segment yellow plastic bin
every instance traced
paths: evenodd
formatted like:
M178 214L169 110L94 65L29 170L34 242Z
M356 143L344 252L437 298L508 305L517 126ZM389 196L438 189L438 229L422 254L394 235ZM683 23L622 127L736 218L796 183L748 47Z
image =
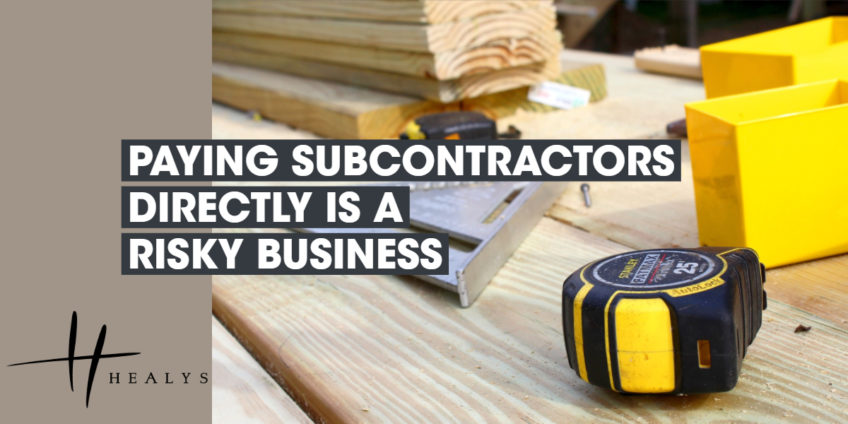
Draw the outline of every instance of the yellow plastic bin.
M706 246L745 246L755 248L765 266L772 267L848 252L848 79L829 80L701 101L687 104L686 111L700 241Z
M848 17L830 17L701 47L701 64L707 99L711 98L835 78L842 78L848 75Z

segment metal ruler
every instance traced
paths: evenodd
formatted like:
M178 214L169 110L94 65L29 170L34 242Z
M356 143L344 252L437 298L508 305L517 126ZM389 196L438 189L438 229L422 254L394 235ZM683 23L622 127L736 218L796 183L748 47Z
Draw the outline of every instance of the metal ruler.
M449 234L449 275L423 275L418 278L458 293L461 306L466 307L473 303L494 276L565 188L565 182L493 182L489 183L420 183L410 184L410 229L300 229L305 232L437 232Z

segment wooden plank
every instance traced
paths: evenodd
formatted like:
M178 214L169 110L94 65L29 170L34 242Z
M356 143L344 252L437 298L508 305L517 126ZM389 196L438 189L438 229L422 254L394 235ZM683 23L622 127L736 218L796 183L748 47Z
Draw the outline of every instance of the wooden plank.
M737 387L732 392L689 396L624 396L584 383L568 366L562 340L561 319L561 283L570 272L590 261L628 248L550 219L544 219L494 279L472 308L460 309L449 293L412 279L372 276L272 277L218 276L213 279L213 311L229 327L237 331L266 369L305 400L321 420L375 422L421 421L436 422L509 421L678 422L685 419L702 422L731 420L812 422L841 421L848 406L848 381L844 374L848 334L829 321L771 299L760 333L748 352ZM799 322L814 327L809 333L793 333Z
M213 379L212 392L212 412L213 422L228 423L234 422L245 423L313 423L300 408L217 320L212 318L212 375Z
M775 299L829 320L842 329L848 329L848 312L844 309L848 302L848 277L848 254L774 269L767 271L767 290L770 299Z
M561 62L566 69L570 63L598 63L603 64L609 97L588 107L565 111L553 111L549 113L535 113L517 109L515 116L507 117L503 114L495 113L499 119L498 125L503 129L512 124L523 130L525 138L543 139L580 138L616 138L665 137L665 127L668 122L681 118L684 114L682 104L704 98L703 85L698 81L670 78L636 71L630 57L569 50L565 50L560 56ZM307 90L297 90L298 98L303 101L314 95L317 99L313 103L321 104L332 100L332 96L327 96L323 93L339 90L339 85L315 80L308 80L302 84ZM297 121L299 114L287 116L282 114L278 119L304 129ZM475 110L474 102L464 101L466 110ZM484 104L478 109L482 111L495 110L494 106ZM326 131L317 126L310 126L319 133L328 136ZM396 96L406 102L409 97ZM373 98L369 93L363 99ZM296 81L303 80L288 75ZM329 88L323 88L323 84L329 84ZM646 101L650 102L650 107L646 107Z
M269 120L261 119L261 114L256 115L215 103L212 107L212 138L217 139L311 139L319 138L314 133L293 128L281 123Z
M275 14L308 17L315 17L419 23L438 23L470 19L489 14L515 11L551 4L551 0L500 0L495 2L488 0L431 0L409 1L381 0L213 0L213 10L217 11L262 14Z
M273 70L306 77L321 79L401 94L414 96L445 103L451 103L459 100L512 89L533 84L556 76L559 72L559 63L555 60L502 69L490 72L467 75L453 80L438 80L354 67L275 54L235 48L222 45L213 45L213 60L230 63Z
M408 121L423 114L440 112L450 107L433 102L357 88L345 85L303 78L267 71L217 63L212 63L213 100L245 110L254 110L265 116L326 137L345 139L366 138L396 138Z
M438 81L387 72L382 72L287 56L240 49L222 45L213 45L213 60L220 63L227 63L282 72L288 74L312 79L317 82L321 80L359 87L365 90L376 92L392 92L410 100L415 98L432 100L443 103L448 103L457 96L451 83L442 83Z
M327 62L348 66L402 74L423 78L443 80L455 79L467 75L487 72L546 61L557 56L562 47L560 35L557 31L551 31L542 38L527 37L516 39L504 39L482 46L472 48L433 53L413 52L381 49L369 46L358 46L256 34L213 31L213 44L309 60Z
M555 29L555 13L552 5L509 12L488 14L477 18L429 25L415 25L399 23L296 17L280 15L263 15L214 12L212 17L213 29L234 32L247 32L346 44L422 52L439 52L485 45L499 40L532 37L543 38Z
M590 182L591 208L586 208L579 184L570 184L549 212L550 216L569 224L586 230L635 249L644 249L660 247L699 247L691 168L688 151L688 143L683 143L681 182Z
M698 49L694 48L682 47L675 45L663 46L665 47L639 49L634 54L634 61L636 68L644 71L676 76L698 79L702 79L700 60L700 54Z
M494 120L513 115L518 110L533 112L552 112L560 109L527 100L529 86L516 89L482 96L476 98L463 100L461 105L462 109L478 111L485 114ZM591 92L590 102L598 102L607 96L606 80L603 65L588 63L561 61L561 73L552 81L575 87L586 89Z
M514 93L495 99L483 97L481 101L444 104L368 90L335 83L303 78L232 65L217 63L213 65L213 100L244 110L258 111L261 116L307 130L326 137L345 138L396 138L409 120L424 114L457 109L481 111L495 118L504 117L518 109L537 110L538 106L527 104L526 94ZM576 67L569 63L564 63L569 69L562 73L557 80L573 81L574 85L581 86L580 80L585 79L582 65ZM585 87L599 93L605 92L605 86L593 82ZM597 65L588 65L589 72L601 71Z

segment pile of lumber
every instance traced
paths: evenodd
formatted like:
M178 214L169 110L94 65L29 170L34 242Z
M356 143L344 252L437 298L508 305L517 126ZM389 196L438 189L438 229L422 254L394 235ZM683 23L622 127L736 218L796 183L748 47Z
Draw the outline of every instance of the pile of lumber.
M213 59L218 62L268 69L304 77L321 79L447 103L505 91L556 78L560 73L559 52L562 48L561 35L556 29L556 11L551 0L213 0Z
M447 104L423 99L378 91L335 82L318 80L225 63L214 63L212 67L213 100L238 109L255 112L261 116L312 132L319 136L343 139L371 139L396 138L404 129L409 121L425 114L461 110L481 112L493 119L509 116L519 110L535 112L550 112L553 108L527 100L528 88L524 87ZM564 71L553 81L591 91L592 102L603 99L607 93L604 67L600 64L582 63L563 59L562 64Z

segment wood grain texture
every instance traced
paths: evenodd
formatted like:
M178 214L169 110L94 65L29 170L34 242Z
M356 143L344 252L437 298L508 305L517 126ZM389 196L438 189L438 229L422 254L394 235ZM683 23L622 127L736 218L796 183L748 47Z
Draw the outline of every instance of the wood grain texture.
M212 21L213 29L234 32L246 32L355 45L361 45L389 49L423 52L440 52L485 45L499 40L531 37L544 38L555 29L555 14L552 4L509 12L488 14L476 18L428 25L418 25L399 23L298 17L294 16L213 12Z
M222 45L213 45L213 60L220 63L226 63L280 72L312 81L311 85L320 85L322 80L331 84L352 86L377 93L390 92L404 97L404 102L428 99L446 103L456 95L450 83L443 84L438 81L412 77L407 75L369 70L330 63L248 50Z
M679 76L701 80L702 76L700 61L700 53L698 49L694 48L681 47L676 45L670 45L665 47L653 48L648 48L637 50L634 54L634 63L636 68L645 71L675 76Z
M660 247L695 247L699 245L695 210L691 168L688 151L688 143L683 142L681 182L590 182L591 208L585 206L580 184L570 184L549 212L550 216L563 222L602 236L635 249L644 249Z
M525 138L533 139L584 138L633 138L665 136L664 128L667 122L681 118L684 113L682 106L685 102L703 99L703 86L700 82L641 73L634 69L632 62L628 57L568 50L561 53L560 58L566 74L571 63L598 63L603 65L606 75L608 97L588 108L542 113L522 110L503 104L493 105L482 102L479 107L466 100L466 110L492 111L499 119L498 126L504 131L509 124L514 124L523 131ZM303 84L304 90L297 90L298 102L307 102L321 107L333 97L323 94L345 89L341 85L314 80L306 80ZM306 128L326 137L329 130L337 130L316 125L305 126L297 121L301 114L286 115L279 114L277 119L300 128ZM495 112L505 109L516 111L515 116L507 118L508 114ZM316 93L316 101L309 100L310 93ZM644 107L645 99L650 99L651 107ZM285 76L293 81L304 81L295 77ZM408 101L408 97L398 96L402 102ZM519 95L516 100L524 103L525 99ZM453 104L452 109L459 107Z
M667 123L684 117L683 103L704 99L703 83L694 80L671 78L660 75L642 73L634 68L632 59L624 56L587 52L567 49L560 54L560 60L566 70L570 63L598 63L604 66L608 96L604 99L587 107L564 111L553 111L549 113L538 113L520 110L513 116L499 121L498 125L504 130L510 123L520 128L527 139L610 138L666 138L665 127ZM330 84L334 88L310 90L314 83L317 88L329 83L307 79L306 90L298 90L300 96L308 96L310 91L332 92L339 84ZM328 96L318 95L322 100Z
M513 115L518 109L529 112L554 112L560 109L528 100L529 86L482 96L475 98L463 100L460 108L482 112L494 120ZM603 65L599 64L561 61L561 73L550 81L585 89L591 92L590 102L596 102L605 98L607 94L606 80Z
M568 274L587 262L628 248L553 220L545 218L506 264L472 308L460 309L451 294L412 279L393 277L345 276L311 277L215 277L213 281L213 310L228 327L233 328L265 367L302 398L319 417L330 422L354 421L367 422L427 421L434 422L506 421L549 422L576 421L611 422L751 421L762 422L837 422L843 419L848 408L848 380L844 374L848 334L831 322L771 299L760 333L748 352L737 387L729 393L685 396L623 396L585 383L568 367L562 340L560 301L562 281ZM808 334L792 332L799 322L814 327Z
M213 422L228 423L313 423L300 408L217 320L212 318L212 376L213 380L212 393Z
M213 31L213 44L302 59L326 62L347 66L401 74L422 78L446 80L513 67L532 64L556 58L562 47L559 31L551 31L540 38L527 37L515 39L503 39L478 47L433 53L414 52L382 49L369 46L358 46L256 34Z
M213 100L244 110L257 111L264 117L282 122L326 137L345 138L396 138L410 120L425 114L462 108L466 110L483 110L487 107L471 103L464 106L458 103L446 104L359 88L343 84L317 80L216 62L213 66ZM466 92L473 92L481 87L489 87L488 76L482 74L479 80L473 76L469 77L468 85L460 88ZM236 50L234 58L245 61L264 60L264 57L255 58L248 52ZM518 105L510 107L507 101L500 102L500 107L513 111L527 101L521 96L511 99ZM217 58L228 49L219 46L214 48ZM550 75L555 72L555 67L546 67L543 74ZM381 81L390 84L399 82L388 77ZM288 70L294 69L297 63L286 63ZM332 72L334 65L318 64L327 67L327 72Z
M298 128L314 132L322 136L345 139L368 138L396 138L407 122L417 116L446 110L446 106L438 103L357 88L345 85L307 79L273 72L216 63L212 66L213 80L213 100L244 110L254 110L266 117L288 123Z
M729 393L680 397L620 396L582 382L567 365L562 340L560 313L561 283L569 272L593 259L642 245L642 237L649 237L652 246L697 243L690 184L684 183L630 183L592 184L594 208L584 209L577 185L570 186L555 207L508 262L471 309L459 309L452 294L404 277L215 277L213 284L213 310L231 328L237 329L265 367L306 400L327 421L501 421L554 422L573 421L650 422L842 422L848 413L848 380L843 372L848 364L846 322L848 255L768 271L767 289L770 300L759 335L747 353L738 387ZM640 73L629 58L567 51L569 59L604 63L609 79L609 98L585 108L548 114L518 113L514 119L502 120L499 126L512 122L532 137L563 138L664 136L664 123L682 117L682 102L703 98L703 88L699 82ZM633 213L642 217L632 223L654 229L651 234L629 233L633 228L608 229L602 210L618 200L630 204L631 212L620 210L621 220ZM242 127L244 136L302 137L277 124L248 122ZM565 207L573 222L597 234L579 230L562 222ZM813 326L809 333L793 333L798 324ZM245 119L243 115L216 114L216 119ZM233 127L212 124L217 136ZM629 248L608 239L622 239ZM682 218L688 225L673 224Z
M536 7L550 5L552 0L414 0L408 1L384 0L212 0L214 11L262 14L274 14L307 17L339 18L341 19L420 23L439 23L471 19L488 14L510 12Z
M224 45L213 45L213 60L235 64L272 70L300 76L344 83L345 84L423 98L443 103L449 103L465 99L530 85L555 77L559 72L559 62L555 60L508 68L482 73L475 73L451 80L439 80L355 67L276 54L236 48Z
M311 139L320 138L313 133L293 128L281 123L263 119L256 119L243 111L234 109L221 104L213 103L212 108L212 139Z
M848 312L845 307L848 303L848 255L838 256L774 269L767 271L767 291L770 299L775 299L829 320L835 325L843 329L848 329Z

